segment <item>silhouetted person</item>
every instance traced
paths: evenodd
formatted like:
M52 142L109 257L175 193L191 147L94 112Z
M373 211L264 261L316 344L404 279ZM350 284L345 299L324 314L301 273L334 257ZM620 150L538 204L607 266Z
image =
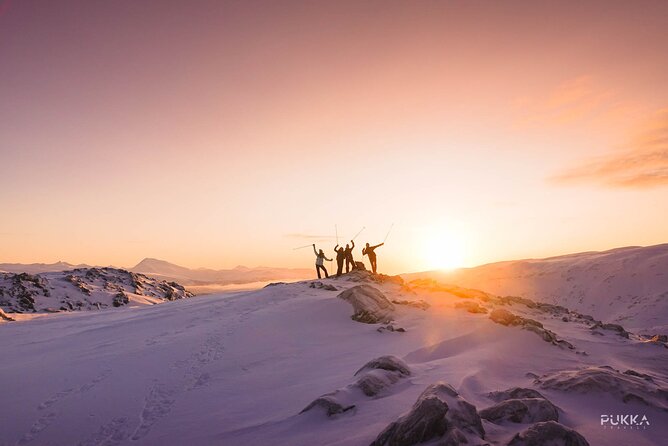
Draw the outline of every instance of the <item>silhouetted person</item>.
M372 270L374 274L377 272L377 260L376 255L374 251L377 248L384 245L384 241L383 243L374 246L370 246L369 243L366 243L366 247L362 249L362 254L368 256L371 264Z
M336 261L337 259L337 278L338 276L339 278L342 273L344 261L346 257L345 250L342 246L340 249L338 244L337 244L334 249L337 254Z
M352 251L355 247L355 244L353 240L351 240L352 248L351 246L347 244L345 250L345 260L346 272L347 274L350 270L350 269L354 270L355 269L355 265L353 257Z
M313 244L313 249L316 256L316 269L319 280L321 277L320 269L321 271L321 268L324 272L325 278L328 278L328 274L327 270L324 266L324 260L330 261L333 259L327 259L322 249L319 250L319 253L316 249L315 244Z

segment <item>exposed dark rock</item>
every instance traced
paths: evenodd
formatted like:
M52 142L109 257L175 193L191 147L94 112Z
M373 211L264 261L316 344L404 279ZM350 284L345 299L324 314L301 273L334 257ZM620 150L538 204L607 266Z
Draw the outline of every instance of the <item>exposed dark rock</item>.
M542 323L532 319L522 317L514 314L504 309L494 309L490 315L490 319L497 323L508 326L518 326L524 329L535 333L545 341L558 346L572 349L576 348L572 344L564 340L558 338L555 333L543 327Z
M543 398L527 398L523 399L508 399L488 408L481 410L479 413L482 418L494 423L499 424L504 422L521 423L532 423L546 421L558 421L558 410L551 402Z
M129 303L129 298L124 292L120 291L114 296L114 298L111 304L115 307L119 307L125 305Z
M408 413L400 417L381 432L371 446L410 446L425 442L439 437L444 444L451 445L461 444L468 441L465 434L474 435L480 438L484 438L484 432L480 418L477 413L474 406L462 399L452 387L444 383L437 383L428 387L418 398L416 402Z
M338 289L334 286L330 284L325 284L319 281L314 281L316 282L311 282L309 285L310 288L320 289L324 289L330 291L337 291Z
M369 285L358 285L342 292L338 297L350 303L353 307L354 312L351 318L356 321L370 324L381 323L388 324L391 320L394 309L394 305L386 298L384 294L377 289Z
M407 331L404 328L400 327L396 327L392 324L388 324L388 325L377 328L377 331L381 333L386 331L391 332L396 332L403 333Z
M544 446L548 445L553 446L590 446L584 437L577 432L554 421L547 421L534 424L523 431L515 435L508 444L508 446Z
M446 416L447 421L453 426L466 433L474 434L480 438L484 438L485 432L480 418L474 405L463 399L453 387L443 382L439 382L429 386L422 394L421 397L430 397L435 396L446 402L449 406L449 410Z
M379 435L371 444L371 446L412 446L444 435L449 427L447 422L445 416L449 409L447 404L440 399L434 396L424 398L420 397L409 412L392 423L384 430Z

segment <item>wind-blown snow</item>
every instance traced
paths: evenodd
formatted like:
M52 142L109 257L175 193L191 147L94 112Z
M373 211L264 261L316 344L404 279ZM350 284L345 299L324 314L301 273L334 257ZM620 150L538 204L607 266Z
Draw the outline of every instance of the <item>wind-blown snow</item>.
M440 281L483 290L500 295L514 295L565 306L604 321L620 323L626 327L648 333L668 332L668 244L654 246L620 248L602 252L589 252L542 259L532 259L494 263L472 268L461 269L450 273L433 272L404 275L408 278L433 277Z
M558 372L577 377L576 371L606 365L622 372L630 369L654 380L652 390L667 385L668 351L661 343L648 343L632 334L628 340L606 329L595 335L588 321L569 313L567 323L560 316L516 302L504 302L481 294L470 298L460 289L459 295L389 283L369 283L396 304L392 319L407 332L376 331L379 326L352 321L350 304L336 296L358 283L341 279L321 280L339 289L311 288L308 282L278 285L247 293L203 296L152 306L97 312L55 314L33 321L0 323L2 402L0 406L0 444L133 445L369 445L391 423L407 413L428 385L446 382L479 411L498 404L489 394L514 387L535 388L560 409L559 423L582 434L591 445L629 444L660 445L668 435L665 411L635 400L627 401L602 391L568 392L557 386L537 387ZM356 383L355 373L371 360L388 355L404 360L411 374L393 381L375 396L349 391L345 398L356 407L329 418L321 409L299 413L314 399ZM490 311L500 306L521 317L537 321L576 348L570 349L547 342L530 330L494 323L488 315L455 308L456 303L472 299ZM614 431L600 427L600 414L642 413L653 423L645 430ZM505 445L514 435L534 425L518 423L496 424L483 420L486 441ZM429 304L412 306L400 302L421 300ZM644 378L626 374L626 378L640 384Z

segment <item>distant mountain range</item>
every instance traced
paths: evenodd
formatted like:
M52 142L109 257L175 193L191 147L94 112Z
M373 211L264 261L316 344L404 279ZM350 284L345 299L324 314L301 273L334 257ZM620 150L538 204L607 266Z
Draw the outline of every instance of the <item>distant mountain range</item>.
M312 269L292 268L262 267L251 268L243 266L238 266L232 269L217 270L204 268L192 269L173 264L166 261L152 258L146 258L134 266L126 270L169 281L174 281L187 286L243 284L279 280L296 280L310 278L313 274ZM92 266L82 264L76 265L61 261L56 263L48 264L39 263L29 264L14 264L10 263L0 264L0 271L11 273L26 273L33 274L63 271L79 268L91 268Z
M498 262L451 272L435 271L402 275L407 279L429 277L444 283L450 283L465 287L478 289L498 295L514 295L548 303L562 305L606 321L619 323L639 331L668 330L668 243L645 247L624 247L601 252L586 252L542 259L532 259Z

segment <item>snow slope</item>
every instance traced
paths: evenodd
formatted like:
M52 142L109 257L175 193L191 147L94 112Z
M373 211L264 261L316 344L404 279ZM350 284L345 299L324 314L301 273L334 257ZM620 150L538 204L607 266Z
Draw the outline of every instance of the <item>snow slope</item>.
M409 411L423 389L438 381L445 381L479 410L497 404L487 393L518 386L536 389L559 408L559 422L581 433L591 445L660 445L668 437L667 394L668 349L661 343L643 342L632 334L626 339L614 331L590 328L591 323L574 313L548 307L541 308L460 289L449 292L422 284L402 286L394 282L375 283L352 275L336 279L271 286L258 291L235 294L202 296L155 306L128 308L117 311L55 314L35 321L0 323L2 402L0 406L0 445L336 445L369 445L388 424ZM392 332L383 324L368 324L352 321L353 305L337 297L339 293L362 283L378 289L392 302ZM355 389L356 372L370 360L391 354L406 362L411 372L370 398ZM616 430L600 427L600 414L642 413L652 424L639 430ZM505 445L517 433L533 425L525 423L493 423L483 420L487 443ZM356 407L330 418L318 408L299 414L314 399L337 390L337 395ZM506 326L491 320L488 313L472 313L457 307L465 301L486 311L505 309L521 319L523 324ZM573 349L545 341L540 332L525 328L529 319L543 323L545 329L573 345ZM602 379L577 380L586 372ZM639 395L623 402L629 388ZM630 369L643 377L619 373ZM597 368L606 365L621 372Z
M431 277L444 282L475 288L502 295L516 295L540 301L566 306L608 322L613 322L648 333L668 333L668 244L646 247L629 247L600 252L589 252L542 259L532 259L494 263L447 273L437 271L405 275L406 278Z

